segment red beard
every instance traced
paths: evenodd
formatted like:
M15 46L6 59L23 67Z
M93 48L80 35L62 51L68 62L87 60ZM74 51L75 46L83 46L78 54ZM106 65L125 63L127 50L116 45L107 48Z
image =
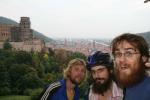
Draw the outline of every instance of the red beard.
M118 83L121 87L129 87L134 85L138 83L144 78L145 74L145 66L143 62L139 62L139 67L137 68L131 68L130 65L127 64L126 66L129 67L129 68L131 72L130 74L125 73L121 73L121 71L117 68L115 68L115 73L116 79Z

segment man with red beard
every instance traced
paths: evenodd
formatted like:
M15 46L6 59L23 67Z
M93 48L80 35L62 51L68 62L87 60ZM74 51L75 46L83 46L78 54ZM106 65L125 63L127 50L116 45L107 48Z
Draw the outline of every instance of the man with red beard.
M87 64L87 68L90 72L92 81L89 89L88 90L87 94L86 92L86 98L84 99L89 100L122 100L123 96L123 93L122 88L121 90L113 80L113 62L109 54L107 53L103 53L100 51L98 51L88 57Z
M125 88L126 91L124 93L124 100L150 100L150 77L146 74L145 67L146 67L145 64L148 60L149 56L149 48L147 43L143 37L138 35L127 33L126 33L117 37L112 41L111 46L112 54L114 59L115 73L116 79L121 87Z
M64 79L60 80L60 81L49 84L47 88L45 89L41 95L40 100L79 100L79 92L78 85L84 80L86 71L86 64L84 60L77 58L78 59L74 59L69 62L68 66L64 71Z

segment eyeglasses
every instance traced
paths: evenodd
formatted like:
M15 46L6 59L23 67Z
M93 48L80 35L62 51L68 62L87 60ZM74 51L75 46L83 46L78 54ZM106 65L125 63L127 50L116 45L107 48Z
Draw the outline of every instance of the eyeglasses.
M125 50L125 52L123 53L119 52L121 51L116 51L113 56L114 56L114 59L119 59L123 56L128 59L132 58L135 54L141 54L139 52L135 52L135 50L131 50L133 49L129 50Z

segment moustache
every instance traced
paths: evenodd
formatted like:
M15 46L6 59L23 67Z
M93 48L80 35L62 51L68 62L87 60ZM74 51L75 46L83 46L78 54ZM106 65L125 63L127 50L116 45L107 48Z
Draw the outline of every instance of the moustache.
M95 78L94 80L95 82L98 81L105 80L105 78Z
M121 64L117 66L116 67L117 70L122 69L129 68L131 66L128 64Z

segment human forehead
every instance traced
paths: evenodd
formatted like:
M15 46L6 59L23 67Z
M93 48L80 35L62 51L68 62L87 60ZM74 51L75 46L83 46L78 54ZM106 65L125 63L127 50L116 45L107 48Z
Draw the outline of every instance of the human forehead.
M97 70L106 68L106 66L98 65L99 66L95 66L91 68L91 71L96 71Z
M85 69L85 66L83 65L74 65L70 68L74 69L78 68L79 69Z
M118 43L115 49L115 51L118 51L131 49L136 50L136 47L134 46L130 43L126 41L121 41L123 42Z

